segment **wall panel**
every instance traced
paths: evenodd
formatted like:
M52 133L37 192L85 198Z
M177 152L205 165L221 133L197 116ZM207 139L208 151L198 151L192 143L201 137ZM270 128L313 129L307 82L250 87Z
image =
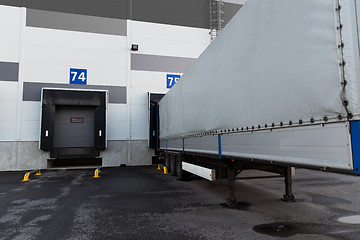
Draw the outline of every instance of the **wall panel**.
M149 126L149 122L147 121L132 121L131 128L131 139L134 140L147 140L148 138Z
M209 42L209 29L202 29L190 27L169 25L164 24L160 24L148 22L131 21L131 36L134 37L154 39L160 39L166 41L179 41L192 43L195 42L201 42L205 43Z
M40 119L41 103L39 102L21 102L22 107L21 118L21 141L39 141L40 129Z
M148 121L148 105L142 104L132 104L131 107L131 117L132 121Z
M59 13L59 12L37 10L31 9L27 9L27 17L26 24L27 26L44 28L65 30L96 33L115 35L126 36L126 20L100 17L80 15L80 14Z
M79 49L83 49L108 52L114 52L121 53L129 49L126 46L126 37L120 36L115 36L102 34L88 33L69 31L55 30L40 28L31 27L27 27L25 32L26 34L26 45L60 48Z
M158 91L169 91L166 87L166 74L169 73L169 74L174 72L157 72L137 71L131 71L131 87L137 87L141 88L152 89L153 90L158 89Z
M209 0L184 0L180 1L176 0L158 0L154 1L142 0L133 0L132 13L132 19L140 21L151 22L175 25L188 26L202 28L209 28Z
M11 62L19 62L19 46L18 44L10 43L0 43L0 53L1 51L0 57L0 61Z
M15 101L1 101L0 104L0 121L12 121L16 122L17 106L17 102ZM1 135L1 131L0 133Z
M126 115L127 114L126 111L127 106L123 104L108 104L108 109L107 107L108 115L108 121L115 122L119 122L117 121L124 122L127 120Z
M139 88L133 87L129 89L129 93L130 101L131 104L140 105L147 105L148 103L148 93L147 89L143 88Z
M16 139L16 121L1 121L0 119L0 141L15 141Z
M43 10L61 12L68 13L72 13L85 15L105 17L112 18L127 19L129 16L129 0L114 0L110 1L98 0L64 0L60 1L50 0L28 0L23 2L23 6L27 7L27 8Z
M40 120L36 121L22 121L21 124L21 141L39 141L40 131Z
M19 62L20 48L20 39L21 13L21 9L19 8L4 6L0 6L0 54L0 61L9 62Z
M16 137L17 112L17 102L18 82L0 82L0 141L15 141Z
M24 101L22 102L21 103L22 107L22 111L21 116L22 121L40 121L40 116L41 104L40 102L36 102Z
M0 62L0 81L18 81L19 65L18 63L6 62Z
M17 101L18 83L19 82L0 82L0 101Z
M125 54L121 54L112 52L107 52L94 50L80 49L61 48L40 46L35 46L27 45L24 51L25 57L25 62L27 63L43 65L68 66L84 66L84 68L121 69L126 69Z
M4 0L0 0L0 24L2 24L14 26L20 26L21 22L21 9L16 7L12 7L1 5L3 1ZM9 2L16 2L16 0L9 0Z
M127 105L121 104L110 104L108 105L107 114L107 126L108 140L125 140L129 138L128 134L127 136L128 131L127 114Z
M107 139L110 140L124 140L129 139L128 132L128 124L125 122L120 121L112 122L114 121L109 121L108 124L108 132Z
M192 58L173 57L165 56L152 55L138 54L131 54L131 70L151 71L162 72L172 72L183 73L194 63L196 59Z

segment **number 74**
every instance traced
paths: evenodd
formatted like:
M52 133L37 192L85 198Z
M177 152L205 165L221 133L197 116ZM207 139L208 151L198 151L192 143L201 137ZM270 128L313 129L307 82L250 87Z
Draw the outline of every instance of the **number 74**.
M76 81L74 80L79 79L83 81L83 83L86 79L85 76L85 72L81 72L79 76L78 75L78 79L77 77L76 79L78 72L71 71L70 73L72 76L72 81Z

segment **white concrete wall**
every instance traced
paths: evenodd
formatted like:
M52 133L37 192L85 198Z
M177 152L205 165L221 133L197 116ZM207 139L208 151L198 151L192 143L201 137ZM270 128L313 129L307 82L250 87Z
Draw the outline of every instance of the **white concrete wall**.
M127 52L126 41L127 37L101 34L39 28L30 27L26 27L26 41L24 49L24 67L25 82L69 83L69 68L83 68L88 70L88 85L101 85L122 86L126 85L126 73L127 67L126 56Z
M128 35L132 42L139 44L139 54L148 54L168 56L197 58L205 49L210 42L209 33L209 29L204 29L188 27L168 25L134 21L128 21Z
M121 164L134 165L150 165L153 151L147 148L149 127L148 103L148 92L159 93L166 93L166 75L174 72L139 71L131 70L131 43L139 44L139 51L135 54L141 54L176 57L197 58L209 44L210 40L207 29L194 28L142 22L127 20L127 36L49 29L26 26L26 9L0 5L0 62L10 62L19 63L19 81L0 81L0 148L1 152L0 161L0 170L20 170L42 168L46 168L49 153L39 150L40 113L41 103L37 101L23 101L23 82L42 83L69 84L69 74L70 68L83 68L88 70L88 85L109 86L127 86L127 104L121 104L109 103L107 111L108 115L107 129L108 143L108 148L101 152L104 166L117 166Z
M19 8L4 6L0 6L0 62L18 63L20 56L20 47L22 14L22 10ZM16 141L16 132L18 115L17 111L18 103L18 96L19 86L18 82L10 81L3 81L0 77L0 141Z
M20 46L20 33L22 17L22 13L21 8L12 7L4 6L0 5L0 54L0 61L15 62L19 62L20 49L19 44Z
M88 70L87 85L114 86L126 86L127 70L129 67L127 61L129 51L126 44L126 37L120 36L80 32L29 27L26 27L26 41L23 54L24 60L24 78L26 82L35 82L50 83L69 84L69 72L70 68L80 68ZM126 132L126 106L123 104L109 104L108 109L108 140L124 140L128 139ZM27 131L27 133L22 140L32 139L38 141L40 136L34 129L31 133ZM22 110L25 115L29 112L33 113L40 108L36 104L32 105L27 102L25 104L33 107L33 111ZM40 113L36 118L40 121Z
M0 82L0 141L14 141L16 140L17 114L17 102L18 82Z
M139 50L136 54L141 54L178 57L193 58L198 58L210 43L209 30L205 29L167 25L134 21L128 21L128 33L129 43L135 43L139 45ZM130 119L131 124L130 129L131 139L140 140L147 140L149 131L148 106L148 101L147 96L148 92L157 93L166 93L169 89L166 88L166 74L183 74L181 73L131 70L128 86L130 110L131 114Z

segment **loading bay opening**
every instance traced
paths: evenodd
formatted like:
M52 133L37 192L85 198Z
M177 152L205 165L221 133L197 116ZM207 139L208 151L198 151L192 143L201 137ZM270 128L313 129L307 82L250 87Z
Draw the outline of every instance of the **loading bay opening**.
M106 112L108 91L90 91L62 89L48 89L44 88L42 91L42 105L40 149L50 152L50 159L48 159L48 166L51 167L65 166L102 165L102 160L100 156L100 151L106 149Z

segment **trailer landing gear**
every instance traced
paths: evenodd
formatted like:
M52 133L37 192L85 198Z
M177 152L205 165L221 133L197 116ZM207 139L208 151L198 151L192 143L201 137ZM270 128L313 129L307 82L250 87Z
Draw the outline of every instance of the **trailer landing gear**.
M176 173L177 179L181 181L185 181L186 180L188 176L188 172L184 171L182 168L182 164L184 157L184 155L183 154L179 154L177 157L176 162Z
M283 196L282 200L286 202L296 202L295 198L292 191L292 178L291 167L284 167L284 171L285 185L285 194Z
M229 161L227 165L228 187L229 185L230 194L229 198L226 200L226 204L231 208L237 207L238 206L237 201L235 195L235 175L235 165L233 161Z
M245 170L255 169L275 173L280 174L281 177L284 177L285 189L285 193L283 196L282 200L286 202L296 202L295 198L292 191L292 168L287 166L281 166L262 164L250 163L240 162L236 162L233 160L227 160L226 165L227 165L227 169L228 185L230 193L229 197L226 201L226 205L231 208L236 208L238 205L235 195L235 185L236 175L242 171Z

